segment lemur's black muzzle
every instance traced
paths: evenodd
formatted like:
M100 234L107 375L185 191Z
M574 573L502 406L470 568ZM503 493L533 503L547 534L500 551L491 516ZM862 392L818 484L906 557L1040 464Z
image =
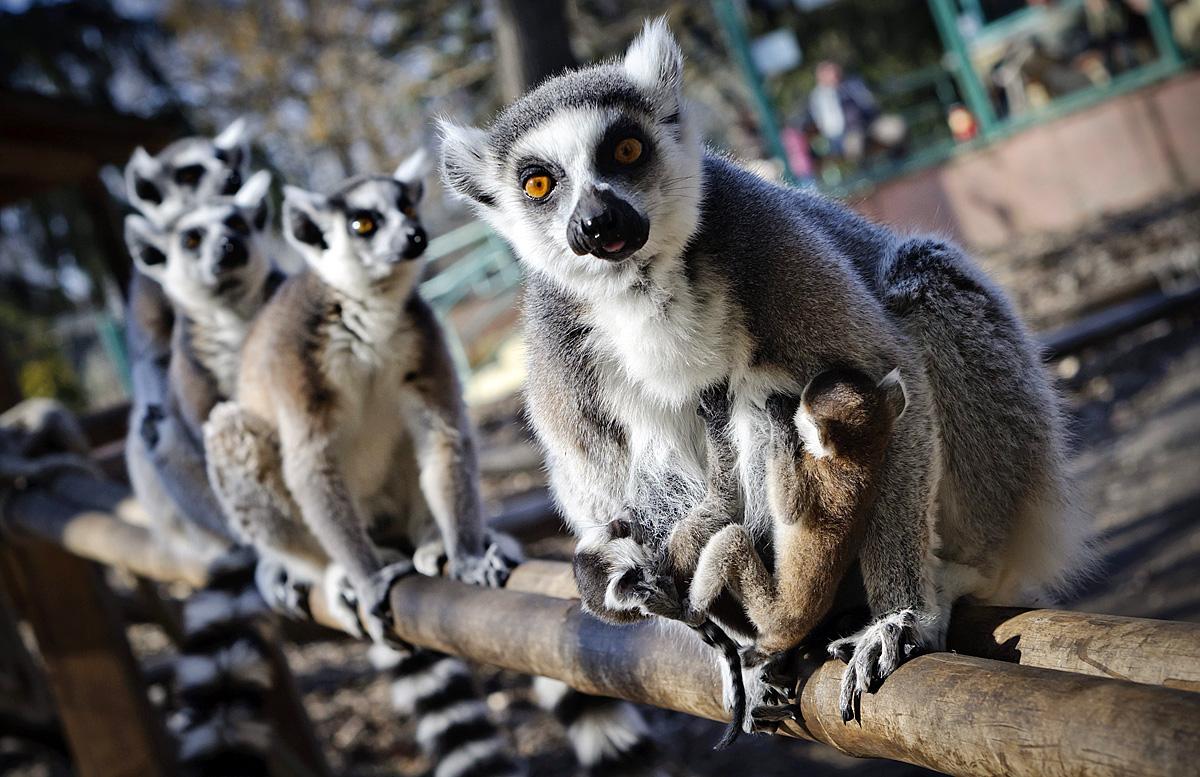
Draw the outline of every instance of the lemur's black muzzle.
M420 256L425 250L428 244L428 240L425 231L420 227L416 227L408 232L406 236L407 240L405 248L402 255L405 260L411 260Z
M249 260L248 250L243 240L237 237L227 237L222 240L220 247L221 252L217 260L216 269L218 273L224 273L245 266Z
M567 231L567 241L572 250L579 256L591 254L603 259L614 260L624 259L645 245L649 232L649 222L633 206L619 197L611 190L592 190L584 193L570 220Z

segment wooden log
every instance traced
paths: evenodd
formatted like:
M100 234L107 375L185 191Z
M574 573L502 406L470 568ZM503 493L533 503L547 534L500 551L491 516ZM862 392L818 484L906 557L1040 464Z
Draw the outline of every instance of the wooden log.
M132 656L117 609L96 565L41 540L24 540L18 544L6 543L0 550L3 583L32 627L77 772L82 777L164 777L177 773L161 723L146 695L144 681Z

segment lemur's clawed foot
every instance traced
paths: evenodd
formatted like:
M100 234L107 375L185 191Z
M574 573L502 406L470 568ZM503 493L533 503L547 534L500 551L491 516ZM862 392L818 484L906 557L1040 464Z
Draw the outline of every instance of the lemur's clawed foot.
M323 586L327 606L331 615L340 627L353 637L361 639L365 634L359 612L359 598L345 568L335 563L327 566L324 577Z
M792 651L784 651L768 656L758 656L752 651L743 657L747 671L755 671L753 686L762 689L761 693L765 702L772 704L796 701L799 679ZM751 706L756 701L751 699Z
M916 610L903 610L881 618L854 635L834 641L828 648L831 655L847 662L841 685L840 707L843 721L848 722L856 717L856 709L860 703L862 693L871 691L909 658L931 649Z
M255 570L255 584L261 596L270 608L294 619L311 619L309 598L311 590L311 581L297 579L283 563L275 559L263 557L258 560Z
M412 559L404 559L388 564L373 574L368 580L360 598L366 611L364 629L375 644L383 644L400 651L408 652L412 651L412 646L395 635L395 620L390 598L390 591L397 581L416 572Z
M655 615L672 620L682 621L694 625L706 619L704 615L693 621L688 620L689 612L677 590L673 577L658 573L651 569L643 568L629 569L619 580L614 583L613 589L618 598L631 609L638 609L648 615Z
M520 545L512 538L507 535L497 533L489 535L488 545L482 556L466 556L460 559L454 568L454 577L465 583L495 588L502 587L506 584L512 570L524 560Z

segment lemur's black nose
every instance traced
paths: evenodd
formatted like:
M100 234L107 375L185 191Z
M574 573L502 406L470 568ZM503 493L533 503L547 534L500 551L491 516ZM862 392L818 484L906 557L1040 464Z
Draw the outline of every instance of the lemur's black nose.
M420 256L426 249L428 242L425 231L420 227L416 227L407 233L407 243L403 253L403 257L408 260L414 259Z
M593 190L583 194L570 221L567 232L568 244L577 255L591 254L604 259L622 259L640 249L648 239L649 225L646 219L630 204L616 195L612 190Z
M227 237L222 240L220 247L221 252L217 261L216 268L218 272L226 272L246 265L249 260L248 252L244 242L236 237Z

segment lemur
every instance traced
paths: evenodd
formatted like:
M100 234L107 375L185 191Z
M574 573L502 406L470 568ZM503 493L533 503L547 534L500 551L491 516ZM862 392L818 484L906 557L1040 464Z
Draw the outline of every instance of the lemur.
M1085 546L1086 529L1071 506L1058 398L1047 381L1036 347L1008 303L957 247L935 238L901 236L815 194L774 184L703 148L681 92L683 55L664 21L650 22L622 59L561 74L546 81L502 111L486 131L443 122L443 177L511 245L526 269L527 407L547 455L551 488L579 541L573 565L585 608L616 624L644 618L648 602L623 588L632 570L652 581L662 555L675 575L689 580L707 541L731 520L707 509L704 428L696 413L699 395L712 386L727 382L743 524L753 538L765 538L773 524L767 486L779 465L766 456L775 420L765 409L772 394L797 396L811 379L836 364L879 378L897 366L905 377L907 409L894 425L858 557L873 622L829 648L850 658L842 681L844 715L862 693L916 652L943 649L951 604L961 597L1004 603L1068 579ZM631 511L643 524L647 545L640 551L606 530L611 519Z
M273 606L289 611L303 606L303 588L323 584L334 614L347 631L372 637L372 662L393 672L393 701L400 711L419 714L418 741L436 761L435 775L525 773L490 720L461 660L432 651L391 650L389 590L396 578L417 568L435 575L443 555L450 577L473 583L500 586L519 557L519 549L485 531L475 446L452 361L434 313L418 292L427 240L417 209L422 194L423 154L403 162L393 176L360 176L347 180L328 196L286 186L283 219L286 240L305 258L305 269L286 283L254 324L242 354L235 400L216 407L204 429L211 481L237 532L257 548L264 562L261 589Z
M172 551L198 554L210 560L212 579L208 590L194 594L183 606L184 637L176 673L177 696L182 707L171 725L180 738L180 758L197 774L263 770L271 740L269 727L260 720L271 676L252 621L266 611L253 588L253 563L239 547L207 482L201 426L212 406L232 390L237 354L249 322L280 280L258 239L269 219L269 173L262 172L252 177L236 194L174 204L176 216L161 227L136 213L126 218L126 240L138 270L131 291L131 311L127 324L135 374L133 423L126 445L131 483L151 514L157 537Z
M226 538L210 529L224 522L208 489L198 440L172 425L177 421L163 412L167 402L172 333L174 322L172 304L159 285L138 271L131 277L126 332L133 382L129 430L125 450L127 469L134 491L153 517L159 540L170 550L215 557L227 550ZM126 198L153 226L164 230L177 218L208 199L236 194L247 174L250 135L245 120L238 119L214 139L192 137L173 142L153 158L139 146L125 169Z
M215 197L235 195L244 182L250 155L249 145L252 134L245 119L237 119L213 139L197 136L177 140L152 157L142 146L136 149L125 169L126 195L129 203L154 224L162 227L182 214L194 203Z
M772 420L767 451L767 497L773 522L770 537L773 558L769 569L764 562L749 531L740 523L731 523L713 535L701 553L688 594L684 620L700 620L727 589L742 606L754 629L754 644L740 656L746 668L754 671L761 690L786 699L792 689L767 687L789 650L799 644L829 611L841 581L858 552L875 497L877 482L894 425L907 404L902 379L895 370L878 383L855 369L833 368L813 377L799 398L777 393L767 398L766 409ZM706 414L710 460L734 461L732 446L726 435L727 410ZM747 730L773 729L780 716L790 715L786 707L763 705L751 710ZM714 454L714 444L728 449Z

